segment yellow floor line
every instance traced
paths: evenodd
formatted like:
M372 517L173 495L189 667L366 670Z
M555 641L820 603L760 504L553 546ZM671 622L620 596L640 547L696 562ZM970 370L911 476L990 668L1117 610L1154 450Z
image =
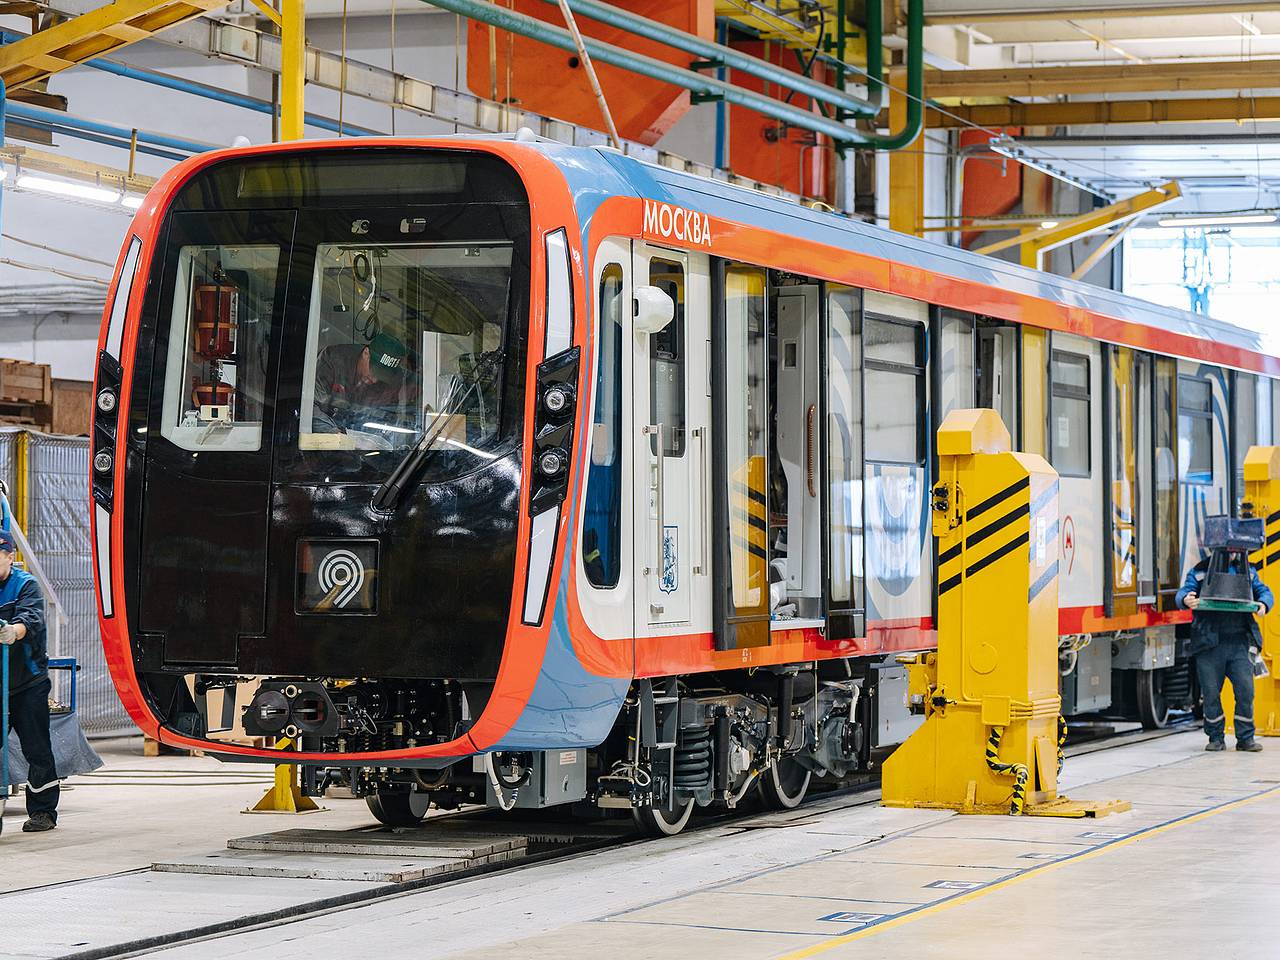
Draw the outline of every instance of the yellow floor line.
M779 956L776 960L801 960L821 954L841 946L978 899L991 893L1054 870L1089 859L1176 828L1198 822L1218 814L1228 812L1245 805L1272 797L1280 793L1280 786L1142 831L1062 860L1042 865L989 885L863 929L829 939L799 950Z

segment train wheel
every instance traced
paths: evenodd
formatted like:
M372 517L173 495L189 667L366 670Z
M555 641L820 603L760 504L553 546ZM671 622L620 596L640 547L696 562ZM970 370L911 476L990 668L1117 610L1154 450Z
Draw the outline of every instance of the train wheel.
M424 793L409 791L378 791L376 795L367 796L366 801L370 810L378 821L389 827L411 827L419 825L425 817L430 807L430 798Z
M811 771L802 766L798 761L790 757L783 757L774 763L761 777L759 783L759 791L765 805L770 809L779 810L793 809L801 803L805 796L811 780Z
M1137 712L1144 729L1150 730L1161 729L1168 725L1170 709L1163 691L1164 670L1138 670L1135 677Z
M666 836L673 836L681 832L690 820L694 807L694 800L690 799L682 805L678 803L674 808L658 807L639 807L631 809L634 823L644 834L655 837Z

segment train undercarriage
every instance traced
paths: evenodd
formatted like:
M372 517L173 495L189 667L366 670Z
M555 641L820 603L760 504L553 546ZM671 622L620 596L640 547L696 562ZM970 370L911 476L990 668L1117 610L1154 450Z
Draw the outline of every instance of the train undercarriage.
M397 768L334 764L303 766L303 792L316 797L337 786L366 799L376 818L390 826L412 826L432 809L481 804L505 810L573 806L575 813L599 816L630 814L644 831L655 834L679 833L697 807L732 809L749 800L777 810L797 806L815 780L833 783L873 769L891 745L886 738L902 739L915 727L891 657L829 661L763 669L638 680L633 684L610 736L598 746L548 750L506 751L452 758L409 761ZM304 751L340 754L407 749L452 740L466 731L485 704L487 685L444 680L332 681L273 679L260 682L240 720L247 735L289 739ZM1192 711L1197 697L1193 672L1173 631L1062 637L1059 649L1064 713L1136 720L1152 730ZM210 729L209 694L238 678L206 676L197 680L189 725Z

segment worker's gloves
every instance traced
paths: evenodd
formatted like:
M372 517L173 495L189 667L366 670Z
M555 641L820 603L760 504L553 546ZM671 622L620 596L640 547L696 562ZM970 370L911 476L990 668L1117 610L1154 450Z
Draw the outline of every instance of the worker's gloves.
M0 629L0 645L8 646L14 644L18 639L15 625L6 623Z

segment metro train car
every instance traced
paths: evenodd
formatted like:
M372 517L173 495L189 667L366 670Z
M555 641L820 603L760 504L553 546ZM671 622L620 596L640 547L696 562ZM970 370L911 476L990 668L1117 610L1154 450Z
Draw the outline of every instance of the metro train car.
M739 803L751 791L773 807L798 804L814 777L840 777L868 767L915 728L899 654L935 646L936 562L929 518L935 428L953 407L994 407L1020 449L1045 455L1061 474L1060 649L1064 713L1120 711L1156 727L1196 698L1171 600L1183 569L1198 558L1201 521L1239 499L1244 451L1273 438L1280 366L1247 331L603 149L544 142L524 132L513 137L315 141L218 151L182 161L156 184L130 226L107 301L98 354L91 487L97 591L107 659L125 708L148 736L234 761L301 763L307 793L345 784L386 824L416 823L433 804L628 810L646 830L676 833L698 805ZM992 533L992 561L1027 563L1027 545Z

